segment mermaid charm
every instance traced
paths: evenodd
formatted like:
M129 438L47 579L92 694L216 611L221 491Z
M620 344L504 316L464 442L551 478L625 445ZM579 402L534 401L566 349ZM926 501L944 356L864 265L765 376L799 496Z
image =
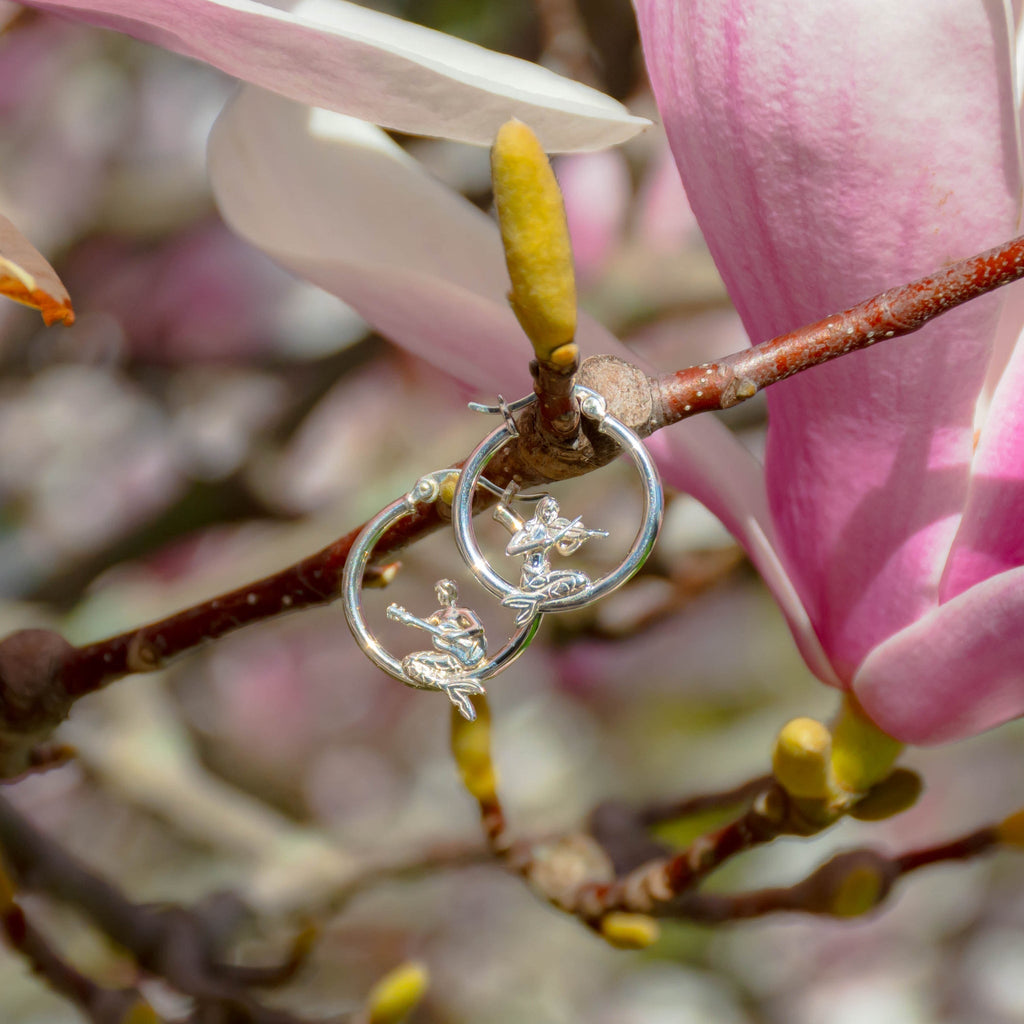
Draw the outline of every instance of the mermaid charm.
M571 521L561 516L556 498L545 496L539 501L534 516L526 521L512 509L509 503L514 492L510 486L493 513L494 518L513 534L505 550L506 556L524 556L520 576L519 589L503 596L501 605L517 610L516 624L522 624L538 613L546 602L581 594L591 586L590 576L579 570L553 568L551 560L552 551L565 557L571 555L590 539L609 536L607 531L586 529L579 516Z
M386 610L387 618L425 631L432 636L433 649L409 654L401 660L401 667L406 679L415 684L444 692L465 717L472 718L473 711L469 696L485 693L481 683L466 676L482 663L486 655L487 645L481 620L471 609L457 606L458 592L456 582L445 578L435 584L435 591L440 607L424 620L412 615L394 602Z

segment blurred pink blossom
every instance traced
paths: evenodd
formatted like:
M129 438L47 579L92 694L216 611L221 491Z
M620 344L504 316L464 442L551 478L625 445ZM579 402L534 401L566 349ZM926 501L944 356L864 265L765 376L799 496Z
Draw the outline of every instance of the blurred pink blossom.
M618 148L598 152L566 156L556 163L557 176L563 194L578 283L584 286L597 277L622 239L632 192L629 170L625 157Z

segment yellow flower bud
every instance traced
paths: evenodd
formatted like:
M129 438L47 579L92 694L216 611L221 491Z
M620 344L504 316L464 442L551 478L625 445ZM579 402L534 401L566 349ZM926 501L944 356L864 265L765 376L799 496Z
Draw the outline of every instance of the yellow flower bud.
M540 362L559 369L569 369L579 356L573 340L576 331L577 305L573 261L563 201L554 173L534 133L525 124L513 119L500 127L491 155L494 196L511 283L510 303Z
M842 878L832 895L830 910L837 917L852 917L859 916L873 909L885 894L884 881L878 871L865 864L854 868Z
M996 827L996 834L1000 843L1024 848L1024 809L1021 809L1008 817Z
M656 942L660 936L660 926L656 920L646 915L620 912L612 912L601 919L600 930L603 937L613 946L623 949L644 949Z
M476 695L473 702L477 712L477 718L471 722L462 717L456 709L452 709L451 745L453 754L464 785L471 795L479 802L496 800L497 779L490 751L491 722L489 708L485 698Z
M445 504L450 505L453 503L454 495L459 479L459 475L458 471L454 471L445 476L440 485L438 494L439 500Z
M425 966L419 963L411 962L399 967L387 974L376 983L366 1001L365 1017L370 1024L399 1024L408 1017L422 1000L429 986L429 975Z
M864 793L877 783L888 777L896 760L903 749L903 745L882 731L870 721L851 696L846 694L839 714L832 726L833 740L832 768L837 782L846 791L852 793Z
M121 1024L163 1024L163 1018L159 1016L150 1004L144 1000L138 1000L121 1019Z
M779 731L773 754L773 771L777 781L787 793L796 798L819 800L827 800L831 794L830 773L831 735L824 725L813 719L802 717L790 721Z

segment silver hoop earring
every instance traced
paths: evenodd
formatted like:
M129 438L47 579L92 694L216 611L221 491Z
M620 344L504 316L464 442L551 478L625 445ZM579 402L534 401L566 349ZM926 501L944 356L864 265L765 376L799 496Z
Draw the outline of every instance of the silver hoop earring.
M664 498L661 482L651 457L637 433L609 414L602 395L578 384L573 390L583 416L596 423L599 431L614 440L632 460L641 477L643 496L642 523L625 559L615 570L594 581L578 570L553 568L551 554L570 555L591 539L608 536L606 531L585 528L581 516L571 520L561 517L557 501L549 495L541 500L533 517L525 520L509 506L515 490L510 486L496 508L494 517L513 534L505 554L523 557L518 586L508 581L486 560L477 542L472 523L473 494L490 459L518 434L508 410L521 410L537 400L531 395L507 406L502 400L498 407L471 406L481 411L502 412L505 421L483 440L464 465L453 499L452 520L457 547L471 572L487 590L500 598L503 605L517 610L517 625L532 621L542 613L575 610L601 599L631 578L640 569L653 547L663 520Z
M469 608L459 606L456 584L451 580L439 580L435 587L439 608L421 619L395 603L387 606L387 617L428 633L432 639L432 649L415 652L400 659L386 651L366 624L362 606L362 583L365 570L376 543L393 524L415 511L417 505L436 501L444 480L456 470L446 469L423 476L408 494L387 506L363 528L348 556L342 578L342 592L345 615L356 642L376 665L391 676L411 687L444 692L465 718L471 721L476 717L470 697L485 692L482 683L507 667L518 657L534 637L540 622L539 614L516 620L516 630L504 646L490 658L487 654L487 642L480 618Z

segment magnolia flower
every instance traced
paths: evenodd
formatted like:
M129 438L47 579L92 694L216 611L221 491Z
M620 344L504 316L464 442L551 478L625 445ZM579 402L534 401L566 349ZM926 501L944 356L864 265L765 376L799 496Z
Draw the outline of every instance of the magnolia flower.
M999 0L932 0L891 5L879 0L817 5L789 0L674 3L669 0L636 0L651 81L693 209L752 340L758 342L1014 236L1019 229L1021 173L1012 6ZM771 388L765 474L773 546L813 631L804 647L818 643L828 662L811 661L820 678L853 693L875 723L900 740L925 744L965 736L1024 713L1024 520L1019 507L1024 479L1024 428L1018 395L1024 366L1019 289L999 319L1006 295L994 295L951 313L913 338L861 352Z
M1024 365L1019 298L995 295L960 308L912 338L860 352L771 388L768 454L760 467L712 417L700 417L655 435L650 441L668 483L687 490L713 510L744 544L783 608L805 660L820 680L853 694L876 724L902 742L930 743L964 737L1024 713L1024 519L1014 508L1024 484L1024 424L1017 396ZM811 0L692 0L635 0L652 83L691 202L752 341L761 341L1008 238L1017 232L1021 184L1012 10L999 0L855 0L822 6ZM211 137L209 170L228 223L287 267L346 299L390 338L488 391L527 389L525 344L504 299L507 282L496 231L484 215L433 180L389 140L369 127L247 89L223 114ZM583 317L578 336L583 352L628 353L599 325Z
M488 145L500 125L512 114L530 122L552 150L589 150L627 139L646 123L606 96L536 66L340 0L305 0L290 12L253 0L27 0L26 5L125 33L207 63L245 81L302 102L353 115L399 130ZM0 293L41 310L47 324L74 319L68 294L49 263L9 220L0 216ZM12 4L0 8L0 31L11 16Z

